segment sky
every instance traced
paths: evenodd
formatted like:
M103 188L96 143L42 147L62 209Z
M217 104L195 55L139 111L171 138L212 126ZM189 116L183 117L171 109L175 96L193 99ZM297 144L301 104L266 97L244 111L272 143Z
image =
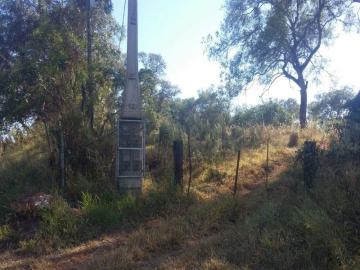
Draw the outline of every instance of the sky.
M156 53L162 55L167 64L166 78L181 89L181 97L196 97L198 90L207 88L213 84L218 86L221 82L220 75L221 69L219 64L214 61L208 59L203 39L218 30L224 15L224 0L138 0L139 10L139 51L150 53ZM309 88L309 101L311 102L316 94L327 91L333 87L351 86L355 90L360 90L360 34L356 33L347 34L340 31L339 36L330 48L322 48L320 53L330 60L326 68L328 72L333 75L331 80L329 76L322 76L320 85L311 82ZM290 97L299 100L300 95L296 86L291 84L285 79L279 79L263 97L263 99L274 98L284 99ZM264 87L256 84L247 91L234 100L235 105L253 105L261 102L260 96L263 92ZM121 25L123 16L124 0L113 0L115 17ZM125 50L126 46L125 41L121 46ZM127 22L125 13L125 23Z

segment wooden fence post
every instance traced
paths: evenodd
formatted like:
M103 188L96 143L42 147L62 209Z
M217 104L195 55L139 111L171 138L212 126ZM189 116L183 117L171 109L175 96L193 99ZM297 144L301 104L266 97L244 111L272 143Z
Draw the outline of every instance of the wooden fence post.
M303 168L304 184L306 189L310 189L313 187L314 181L315 176L318 168L318 159L317 146L315 141L307 141L304 143L303 156Z
M269 149L270 139L268 136L267 140L266 153L266 161L265 176L266 174L265 185L267 191L268 189L269 173Z
M189 170L189 177L187 193L189 196L190 190L192 179L192 164L191 147L191 138L190 131L188 131L188 154Z
M240 160L241 154L241 150L238 151L237 160L236 173L234 187L234 196L235 196L237 192L238 182L239 172Z

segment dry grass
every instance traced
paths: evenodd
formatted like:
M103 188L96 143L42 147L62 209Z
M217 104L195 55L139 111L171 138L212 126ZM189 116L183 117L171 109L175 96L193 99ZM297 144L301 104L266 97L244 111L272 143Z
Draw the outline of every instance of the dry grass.
M143 224L114 245L110 245L110 249L102 242L90 242L86 247L90 249L98 244L98 248L89 252L81 252L76 256L72 256L69 264L64 263L67 254L76 254L75 249L59 254L57 264L54 263L53 257L31 258L17 265L30 265L35 269L183 269L217 269L221 270L234 269L253 269L270 262L262 260L269 250L275 252L267 255L284 259L284 265L291 265L291 256L285 252L289 258L279 255L289 242L295 236L291 233L294 227L299 226L296 220L308 222L315 233L330 225L336 227L325 213L311 201L299 205L295 214L291 214L293 209L283 208L282 205L293 204L293 193L299 178L297 171L290 169L294 166L293 161L296 150L287 147L289 137L294 131L290 129L267 130L270 137L270 188L267 193L264 185L266 149L265 144L255 149L246 149L242 151L240 175L241 190L236 198L231 197L236 166L235 153L216 165L210 166L199 172L191 192L198 198L197 202L180 215L169 212L167 216ZM305 140L314 139L327 146L328 138L318 130L312 128L299 133L300 146ZM334 242L339 248L339 256L343 255L337 232L329 229L324 232L334 238ZM218 171L225 181L210 181L209 171ZM284 219L276 219L279 212L288 217L295 222L284 228ZM299 249L299 257L308 262L310 254ZM240 254L244 260L243 264L233 259ZM285 234L283 242L273 239ZM146 181L146 190L151 189L151 181ZM265 233L258 233L262 226L266 229ZM261 225L264 221L270 221L270 224ZM6 259L11 264L10 254ZM318 238L322 241L328 238Z

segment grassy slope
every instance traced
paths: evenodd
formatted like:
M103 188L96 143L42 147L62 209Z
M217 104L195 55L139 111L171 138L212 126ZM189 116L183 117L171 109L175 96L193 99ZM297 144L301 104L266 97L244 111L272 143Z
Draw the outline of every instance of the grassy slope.
M124 245L110 253L102 254L93 259L85 268L90 269L297 269L355 269L359 267L356 258L356 243L357 229L355 223L350 221L356 214L355 198L348 191L350 186L356 184L360 171L350 162L338 167L326 164L321 167L318 174L316 187L309 193L305 194L302 186L300 169L293 164L294 151L285 147L287 134L279 134L273 143L271 159L274 165L269 192L265 192L264 185L259 184L263 177L264 148L244 152L242 164L242 180L246 183L241 197L232 198L229 194L230 180L224 184L203 182L207 175L200 177L194 191L202 198L201 203L193 206L184 216L160 219L157 228L141 229L131 235ZM231 171L235 163L233 158L216 167L232 179ZM302 140L316 137L317 141L324 139L318 134L307 134L301 136ZM346 177L341 173L347 173Z
M192 191L197 198L196 202L189 208L172 211L174 204L163 215L155 216L155 222L141 224L130 233L111 249L101 249L83 256L78 262L78 268L91 269L312 269L357 269L356 253L357 241L357 209L360 209L355 191L360 172L351 162L341 164L337 167L325 160L318 174L314 191L304 195L300 169L292 162L296 151L286 147L290 131L272 131L271 161L272 169L268 193L264 188L264 175L265 147L244 151L242 156L241 175L242 188L238 197L232 198L231 192L236 161L232 157L215 166L208 166L198 175ZM69 268L45 257L34 257L21 263L31 265L36 269L54 268L63 269ZM322 134L309 130L300 135L300 144L304 139L315 138L325 146L326 142Z

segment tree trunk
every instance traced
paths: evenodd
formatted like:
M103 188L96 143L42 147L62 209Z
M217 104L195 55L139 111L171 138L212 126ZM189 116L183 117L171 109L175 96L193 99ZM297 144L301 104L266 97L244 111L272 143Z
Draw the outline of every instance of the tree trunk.
M53 148L52 146L50 134L48 125L46 121L43 121L46 137L47 142L48 146L48 162L51 173L51 181L52 187L55 187L56 179L54 172L55 172L54 163L55 165L55 160Z
M301 99L300 108L300 113L299 117L300 121L300 125L301 129L302 129L306 128L307 124L307 83L303 82L305 83L301 83L300 88Z

